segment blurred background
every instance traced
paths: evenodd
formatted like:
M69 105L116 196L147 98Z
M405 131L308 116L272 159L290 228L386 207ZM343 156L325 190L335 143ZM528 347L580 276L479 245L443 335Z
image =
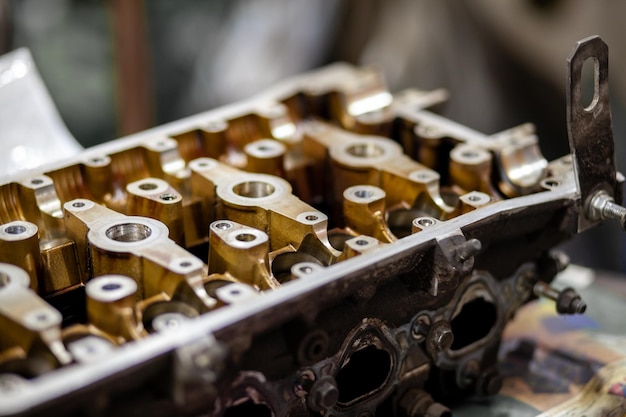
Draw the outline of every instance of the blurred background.
M0 0L0 54L27 46L63 119L78 142L87 147L247 97L286 77L336 61L375 66L384 72L391 91L413 86L422 89L447 88L452 96L442 115L487 134L494 133L528 121L535 123L545 157L552 159L568 152L565 118L565 61L576 41L596 33L609 45L611 98L618 170L626 171L624 105L626 98L625 2L570 0L293 0ZM567 251L577 263L603 269L626 271L626 240L615 224L606 224L565 245Z

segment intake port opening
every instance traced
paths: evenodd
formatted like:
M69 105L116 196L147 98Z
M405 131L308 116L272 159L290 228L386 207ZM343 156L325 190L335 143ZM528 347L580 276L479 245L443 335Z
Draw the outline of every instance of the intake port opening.
M269 406L263 403L255 403L251 400L247 400L241 403L231 406L226 409L222 417L272 417L273 413Z
M336 377L337 385L339 392L338 405L346 407L360 399L371 394L376 391L382 389L388 379L392 369L392 359L390 354L386 350L380 349L373 345L370 345L355 352L349 357L349 361L339 370Z
M465 303L457 315L450 322L451 328L454 335L454 342L452 343L451 350L458 350L478 341L487 336L496 323L497 319L497 309L495 305L481 297Z

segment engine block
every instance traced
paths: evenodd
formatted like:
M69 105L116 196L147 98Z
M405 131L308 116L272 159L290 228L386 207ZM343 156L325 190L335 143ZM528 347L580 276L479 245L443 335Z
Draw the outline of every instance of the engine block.
M488 137L427 110L446 100L445 90L388 92L379 73L339 63L284 82L257 97L86 150L73 160L4 179L0 194L0 415L77 415L89 415L334 416L448 416L447 400L463 395L490 396L502 386L496 362L503 329L519 307L538 296L554 298L559 314L579 314L587 307L573 289L554 291L549 281L568 264L565 256L551 248L609 217L625 223L625 210L618 205L624 179L615 169L608 94L607 46L597 37L580 41L569 60L568 120L571 154L550 162L542 156L533 125L525 124ZM588 58L596 61L596 93L591 105L583 107L580 90L581 67Z

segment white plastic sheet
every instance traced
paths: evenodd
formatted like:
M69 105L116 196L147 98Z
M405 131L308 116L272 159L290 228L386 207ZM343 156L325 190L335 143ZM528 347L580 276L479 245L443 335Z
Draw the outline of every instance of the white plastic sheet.
M82 148L71 134L63 122L35 66L28 49L21 48L0 57L0 178L66 158L80 152Z

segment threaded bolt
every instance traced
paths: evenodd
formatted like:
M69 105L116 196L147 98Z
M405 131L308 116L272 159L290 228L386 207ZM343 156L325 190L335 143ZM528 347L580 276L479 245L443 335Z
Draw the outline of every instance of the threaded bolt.
M615 219L620 221L620 225L622 229L626 229L626 208L623 207L613 202L607 202L604 206L602 213L606 218Z
M568 287L560 291L558 291L546 283L539 280L533 287L533 291L536 296L541 296L555 301L558 314L581 314L585 312L587 307L586 303L581 298L579 294L573 289Z
M591 220L599 220L614 219L619 221L622 230L626 231L626 209L620 205L615 203L613 198L604 191L598 191L591 197L588 209L588 215Z
M448 350L454 342L454 336L449 324L446 320L442 320L433 324L428 334L426 341L426 347L428 352L434 357L440 352Z
M309 407L312 411L319 412L330 409L330 408L334 407L338 400L339 394L336 381L330 376L324 376L314 383L310 390L307 403Z
M482 248L482 244L478 239L472 238L463 243L456 247L457 259L462 262L476 255L480 252Z
M495 368L491 368L482 373L478 379L476 386L476 394L483 396L492 396L498 393L502 386L503 381L502 377L499 372Z

